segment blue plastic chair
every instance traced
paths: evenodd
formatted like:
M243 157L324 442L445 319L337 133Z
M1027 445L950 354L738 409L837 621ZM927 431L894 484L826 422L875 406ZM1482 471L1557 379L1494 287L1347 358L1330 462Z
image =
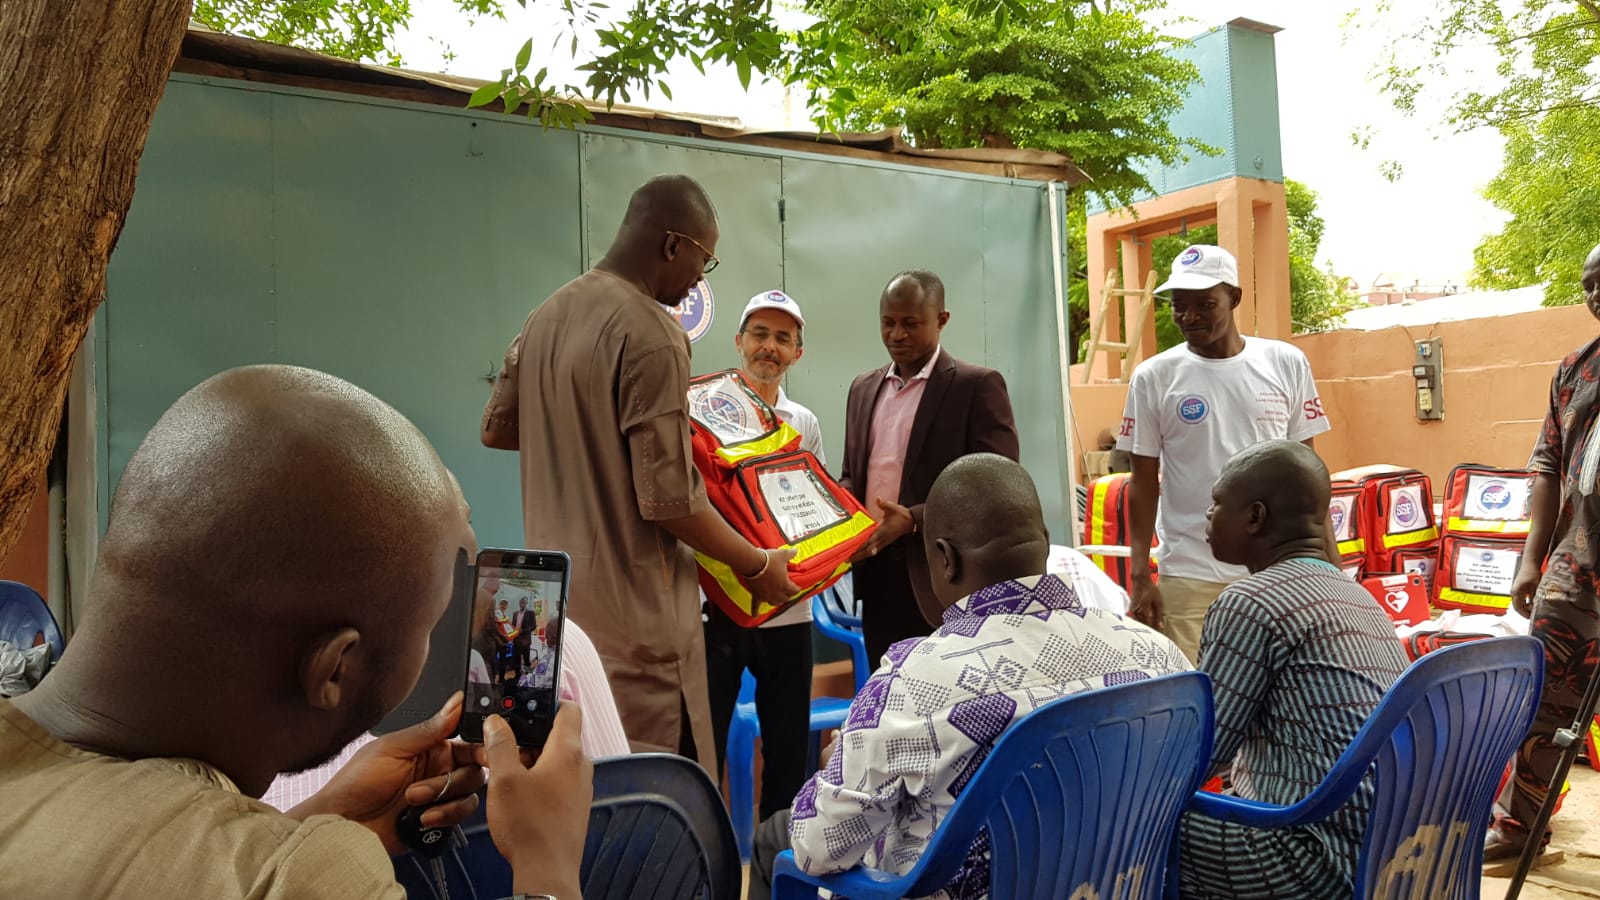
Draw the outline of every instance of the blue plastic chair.
M753 676L747 670L742 673L741 688L729 730L725 755L729 789L729 808L741 860L749 862L754 828L754 744L760 733ZM851 650L855 689L857 693L874 670L868 667L865 646L860 630L860 621L854 610L846 611L839 589L831 587L811 599L814 622L824 634L847 645ZM851 698L813 698L810 710L809 731L811 769L816 767L821 733L841 727L847 716Z
M840 874L816 877L801 873L790 850L778 855L774 875L774 900L810 898L818 887L859 900L927 896L946 886L957 874L982 828L987 830L990 846L990 897L1014 899L1090 896L1135 900L1156 900L1163 890L1169 850L1187 796L1200 786L1211 755L1213 724L1210 682L1202 673L1190 672L1070 696L1037 709L1007 729L941 823L914 868L903 876L858 867Z
M847 573L836 585L818 594L812 601L814 624L823 635L846 646L851 654L856 694L877 668L877 661L868 659L859 611L859 600L852 595L847 602L845 592L846 583L854 580Z
M582 895L589 900L738 900L742 891L741 872L728 819L716 786L695 762L668 754L639 754L596 761L594 772L594 797L581 867ZM486 825L486 809L484 805L464 827L468 843L445 856L448 895L455 900L499 898L512 895L512 869L494 846ZM394 859L396 876L412 900L438 900L429 862L409 854Z
M0 581L0 640L24 650L33 647L36 637L42 633L46 642L51 646L52 662L59 659L64 649L65 641L47 604L33 588L17 582Z
M1542 685L1543 653L1539 642L1529 637L1506 637L1458 645L1429 653L1409 668L1394 684L1325 780L1305 799L1286 807L1213 794L1195 794L1189 808L1205 815L1258 828L1291 828L1322 820L1341 808L1370 772L1373 777L1374 799L1354 877L1354 898L1433 898L1437 900L1470 900L1479 896L1484 839L1493 801L1508 760L1532 725Z

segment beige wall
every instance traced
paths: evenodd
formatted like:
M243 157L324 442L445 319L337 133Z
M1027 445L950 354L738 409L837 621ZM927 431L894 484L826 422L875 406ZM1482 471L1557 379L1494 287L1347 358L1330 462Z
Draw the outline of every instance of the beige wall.
M1549 381L1559 360L1600 332L1600 327L1583 306L1543 309L1511 316L1374 331L1350 330L1294 337L1293 342L1307 354L1334 431L1317 439L1317 448L1333 471L1381 462L1412 467L1428 473L1442 492L1442 480L1454 465L1468 461L1516 468L1525 465L1548 403ZM1119 384L1080 384L1081 367L1074 367L1072 393L1081 451L1093 450L1098 430L1119 423L1126 387ZM1414 341L1435 337L1443 340L1445 419L1419 423L1414 413L1414 383L1410 375Z
M1342 331L1294 337L1292 341L1307 354L1335 430L1317 440L1318 449L1333 470L1383 462L1417 468L1429 474L1442 492L1442 480L1454 465L1468 461L1516 468L1525 465L1548 404L1549 381L1559 360L1594 336L1600 327L1583 306L1545 309L1510 316L1372 331ZM1415 341L1435 337L1443 340L1445 419L1421 423L1415 418L1414 383L1410 374Z

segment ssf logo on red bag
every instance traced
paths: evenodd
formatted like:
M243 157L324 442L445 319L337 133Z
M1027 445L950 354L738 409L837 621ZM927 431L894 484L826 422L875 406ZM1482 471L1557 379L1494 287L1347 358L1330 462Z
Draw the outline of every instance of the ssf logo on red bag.
M1418 524L1420 520L1420 510L1416 501L1409 494L1403 493L1396 497L1393 516L1396 524L1404 528L1409 528Z
M1479 492L1478 501L1483 509L1491 511L1500 511L1509 506L1512 501L1511 490L1503 480L1490 480L1483 485Z
M1332 526L1335 534L1342 534L1346 514L1344 506L1339 504L1333 504L1330 509L1330 517Z

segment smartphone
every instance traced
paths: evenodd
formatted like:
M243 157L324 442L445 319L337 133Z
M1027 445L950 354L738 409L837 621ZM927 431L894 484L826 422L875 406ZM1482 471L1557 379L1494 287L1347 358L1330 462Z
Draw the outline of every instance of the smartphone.
M521 747L541 748L549 734L557 710L561 652L560 636L566 613L570 559L564 552L546 550L484 549L477 556L474 600L472 605L464 708L459 730L461 739L481 743L483 719L490 715L501 715L508 721Z
M370 731L376 735L388 734L421 722L436 714L453 693L459 689L468 661L467 643L472 613L473 583L472 568L465 549L458 551L450 605L430 633L428 655L418 680L410 695Z

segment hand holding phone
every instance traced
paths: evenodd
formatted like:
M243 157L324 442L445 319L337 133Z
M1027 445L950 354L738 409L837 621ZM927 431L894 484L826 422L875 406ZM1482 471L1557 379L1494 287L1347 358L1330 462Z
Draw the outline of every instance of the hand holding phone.
M547 742L534 765L529 769L505 720L493 715L483 720L484 755L493 775L489 780L486 815L491 837L513 870L513 891L532 895L545 894L557 897L580 896L579 874L593 793L593 766L581 746L582 716L577 704L565 703L554 718Z
M565 620L570 558L560 551L487 549L478 553L465 695L467 704L461 719L460 736L466 741L483 742L486 717L503 716L521 747L540 748L550 733L556 715L561 657L560 633Z

